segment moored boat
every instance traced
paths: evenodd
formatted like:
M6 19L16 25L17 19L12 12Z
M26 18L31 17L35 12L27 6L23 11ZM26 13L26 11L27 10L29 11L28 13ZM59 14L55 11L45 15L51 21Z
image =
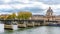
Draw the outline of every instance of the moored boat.
M49 23L48 26L60 26L60 24L56 23Z

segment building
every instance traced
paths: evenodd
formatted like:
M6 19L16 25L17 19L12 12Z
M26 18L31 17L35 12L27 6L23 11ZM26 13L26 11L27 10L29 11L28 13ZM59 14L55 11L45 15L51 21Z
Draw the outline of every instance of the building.
M60 21L60 16L54 16L53 13L54 13L52 9L51 8L50 6L46 13L46 15L33 15L31 18L31 20L45 20L56 21Z

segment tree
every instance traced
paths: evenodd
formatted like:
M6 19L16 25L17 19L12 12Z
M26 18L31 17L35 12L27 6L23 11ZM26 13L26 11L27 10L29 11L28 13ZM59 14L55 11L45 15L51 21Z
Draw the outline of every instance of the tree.
M7 19L12 19L12 15L8 15Z
M6 15L2 15L4 16L0 16L0 19L6 20L8 16Z
M18 14L17 18L20 19L29 19L32 15L32 13L30 12L18 12Z
M16 18L16 14L14 13L11 15L12 19L15 19Z
M13 13L6 18L8 19L15 19L16 18L16 14L14 13Z

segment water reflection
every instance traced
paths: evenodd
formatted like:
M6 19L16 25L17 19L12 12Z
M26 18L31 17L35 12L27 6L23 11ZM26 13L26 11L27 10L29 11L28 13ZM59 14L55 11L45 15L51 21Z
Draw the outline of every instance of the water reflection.
M18 29L18 25L12 25L13 29L16 30Z
M4 32L4 24L0 24L0 33Z

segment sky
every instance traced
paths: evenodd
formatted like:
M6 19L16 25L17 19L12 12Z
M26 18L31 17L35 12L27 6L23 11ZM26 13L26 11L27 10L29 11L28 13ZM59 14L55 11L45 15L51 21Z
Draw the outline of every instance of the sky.
M47 10L49 7L49 5L52 9L54 13L54 15L60 15L60 0L0 0L0 14L9 14L15 12L16 13L20 11L28 11L33 13L31 14L38 14L45 15Z

